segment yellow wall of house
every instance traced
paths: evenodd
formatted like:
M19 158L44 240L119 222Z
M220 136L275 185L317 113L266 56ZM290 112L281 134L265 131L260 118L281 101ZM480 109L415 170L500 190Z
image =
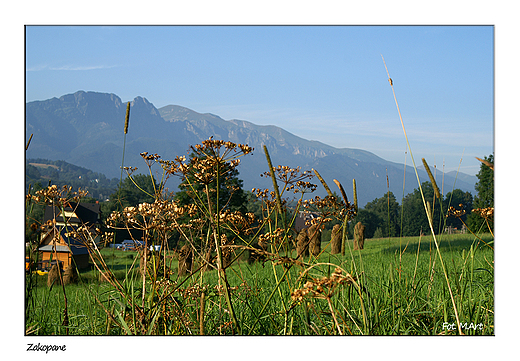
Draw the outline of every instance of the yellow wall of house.
M41 253L41 260L44 261L55 260L57 259L61 262L63 262L63 267L64 269L70 265L71 261L70 253L66 252L56 252L56 253L48 251L44 251L42 252Z

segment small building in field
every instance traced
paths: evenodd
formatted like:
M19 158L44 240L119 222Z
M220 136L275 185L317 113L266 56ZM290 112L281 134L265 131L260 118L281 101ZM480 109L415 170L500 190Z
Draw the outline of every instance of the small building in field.
M87 204L70 202L65 205L63 213L57 206L47 206L45 210L44 223L48 225L46 231L42 233L39 246L39 259L38 268L44 270L50 269L51 265L58 262L64 269L73 264L79 269L85 268L89 266L89 247L95 247L99 244L100 238L98 227L100 223L99 216L100 207L99 204Z
M124 250L138 250L139 248L143 248L145 247L145 243L144 241L132 240L124 240L121 245L122 245L121 249Z

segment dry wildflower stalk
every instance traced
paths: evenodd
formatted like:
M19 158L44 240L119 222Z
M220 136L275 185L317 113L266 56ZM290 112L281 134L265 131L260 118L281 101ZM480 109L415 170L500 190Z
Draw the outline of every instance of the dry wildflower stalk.
M466 214L463 204L459 204L460 209L456 209L455 207L451 206L449 208L446 217L454 217L458 218L467 229L481 242L493 250L493 247L491 246L480 237L473 232L466 224L462 218L462 216ZM489 225L489 221L493 219L494 211L494 207L490 207L486 208L481 208L473 209L472 212L479 215L485 219L491 234L494 236L490 226Z
M303 288L296 289L290 294L293 301L293 305L302 302L305 297L323 299L327 300L330 311L337 329L340 335L343 334L335 314L332 304L331 299L338 286L343 285L351 285L356 284L356 278L349 274L343 275L341 268L337 267L331 275L330 277L324 277L320 279L312 279L304 284Z
M313 278L309 281L307 281L301 289L296 289L290 294L294 302L301 302L304 297L324 298L328 298L332 297L336 289L340 285L351 285L356 282L356 278L349 273L343 274L341 268L337 267L331 275L330 277L324 277L320 279Z
M302 173L301 167L292 168L287 166L278 165L277 167L273 167L271 171L261 174L262 177L270 177L276 180L281 181L284 185L283 190L278 194L282 194L286 191L291 191L294 193L310 193L316 191L317 186L307 180L310 179L314 176L308 171L303 171ZM275 189L275 195L276 193L276 187Z
M414 169L419 186L419 188L423 202L423 205L426 211L426 203L422 189L420 180L416 165L402 117L397 100L394 87L393 85L393 81L390 76L385 60L382 54L381 55L392 91L395 102L400 120L405 138L406 139L407 147L411 157ZM434 241L436 248L441 264L452 303L453 308L458 327L459 334L462 334L462 330L460 325L460 321L457 308L451 287L445 266L442 256L440 252L438 243L435 234L433 227L433 223L431 219L429 219L429 225Z

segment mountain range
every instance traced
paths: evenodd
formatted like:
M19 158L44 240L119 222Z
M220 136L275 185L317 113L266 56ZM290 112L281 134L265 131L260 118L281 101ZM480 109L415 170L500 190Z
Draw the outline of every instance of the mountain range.
M348 194L352 197L352 179L356 179L359 204L363 206L368 202L385 195L387 191L387 174L391 191L399 200L403 193L403 179L407 180L404 189L406 195L417 188L417 181L413 167L406 166L406 178L404 165L388 161L366 150L346 148L336 148L317 141L303 139L277 126L260 126L244 120L225 120L216 115L207 113L203 114L178 105L169 105L158 109L145 98L138 96L131 101L130 118L124 157L124 166L137 166L142 173L148 171L139 153L144 152L161 155L162 159L173 159L179 155L188 155L189 146L197 144L210 137L249 145L255 148L253 154L241 158L241 164L238 169L245 189L272 187L271 180L259 176L268 169L262 145L267 145L273 165L299 166L304 170L317 169L334 191L333 179L340 180ZM65 161L103 174L110 178L120 177L123 153L126 104L115 94L80 91L43 101L26 102L26 135L34 134L25 157ZM455 182L455 172L444 173L445 192L451 191L453 187L473 193L477 177L459 173ZM425 170L418 170L421 182L429 180ZM170 178L168 187L174 191L179 181ZM319 184L317 195L327 195L316 178L314 182ZM437 174L439 184L442 176ZM161 170L157 168L159 180Z

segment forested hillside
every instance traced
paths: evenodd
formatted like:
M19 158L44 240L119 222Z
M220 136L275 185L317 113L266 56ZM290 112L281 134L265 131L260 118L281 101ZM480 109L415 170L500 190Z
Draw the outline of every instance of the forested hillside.
M72 186L75 192L79 188L84 189L89 191L88 196L98 200L104 200L108 199L110 195L116 191L118 185L119 179L115 178L109 179L103 174L59 160L53 161L39 158L34 159L26 159L25 170L25 186L27 191L29 186L36 187L46 187L50 182L59 186L67 185Z

